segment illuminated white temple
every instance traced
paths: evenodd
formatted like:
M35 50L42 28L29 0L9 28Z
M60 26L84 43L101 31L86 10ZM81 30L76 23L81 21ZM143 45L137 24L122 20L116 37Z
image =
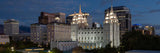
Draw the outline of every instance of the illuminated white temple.
M109 38L108 38L110 42L112 48L113 47L118 47L120 44L120 34L119 23L116 15L113 10L113 8L111 5L111 9L109 13L105 15L105 19L103 27L106 34L106 35L109 34Z
M87 15L88 16L90 15L87 13L82 13L81 10L81 4L79 8L79 13L75 13L70 15L71 16L73 16L72 23L73 24L78 24L80 28L83 28L88 27L87 19Z
M86 27L88 24L85 17L83 17L83 15L80 9L79 12L72 20L71 29L71 37L72 41L78 41L78 46L80 46L84 49L92 49L99 48L103 48L108 44L112 45L111 46L111 47L115 47L117 48L120 44L120 39L119 35L120 35L119 27L119 23L115 13L114 14L113 9L111 5L111 9L109 13L110 14L106 14L104 22L103 27Z

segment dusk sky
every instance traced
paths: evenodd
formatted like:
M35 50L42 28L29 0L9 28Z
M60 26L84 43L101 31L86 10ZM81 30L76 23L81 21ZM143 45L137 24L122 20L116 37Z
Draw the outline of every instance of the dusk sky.
M104 13L105 9L109 8L111 5L111 0L0 0L0 24L3 24L3 21L9 19L15 19L19 21L20 23L20 25L30 26L30 24L39 22L38 21L38 17L42 11L45 12L53 13L60 12L66 13L66 16L75 12L78 12L80 3L82 7L82 12L86 12L90 14L92 16L93 20L93 21L102 23L104 19ZM131 12L132 18L132 24L138 23L141 24L160 24L160 0L114 0L113 5L114 6L125 6L129 8Z

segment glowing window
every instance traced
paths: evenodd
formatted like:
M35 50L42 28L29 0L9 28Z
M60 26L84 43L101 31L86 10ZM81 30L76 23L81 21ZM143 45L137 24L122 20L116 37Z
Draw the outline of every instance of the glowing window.
M109 17L104 18L107 19L109 19Z
M105 21L105 23L108 23L108 21Z
M86 47L89 48L89 46Z
M89 47L92 48L92 46Z
M96 46L93 47L96 48Z
M85 48L85 46L82 47Z
M110 18L113 18L113 16L110 16Z

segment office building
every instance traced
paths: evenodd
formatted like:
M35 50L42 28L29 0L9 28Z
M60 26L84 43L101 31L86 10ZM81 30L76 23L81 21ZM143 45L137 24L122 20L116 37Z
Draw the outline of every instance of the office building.
M46 25L41 24L37 23L33 24L31 24L31 41L35 43L38 43L39 45L44 44L46 44L47 38L47 29Z
M4 32L5 34L10 36L14 34L19 34L19 22L14 19L10 19L6 21L4 21Z
M39 23L42 24L48 24L52 22L58 22L65 23L65 13L53 13L41 12L41 15L39 17Z
M70 39L71 35L71 29L70 31L71 27L69 24L62 23L58 23L54 22L56 23L51 23L47 25L47 39L49 44L50 42L50 40L55 41L71 41L71 37Z

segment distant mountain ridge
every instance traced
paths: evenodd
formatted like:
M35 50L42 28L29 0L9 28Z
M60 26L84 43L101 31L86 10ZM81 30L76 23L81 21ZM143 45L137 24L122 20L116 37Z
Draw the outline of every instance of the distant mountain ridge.
M20 27L19 25L19 32L22 33L30 33L30 27L21 25ZM3 28L4 28L2 24L0 24L0 33L3 33Z

